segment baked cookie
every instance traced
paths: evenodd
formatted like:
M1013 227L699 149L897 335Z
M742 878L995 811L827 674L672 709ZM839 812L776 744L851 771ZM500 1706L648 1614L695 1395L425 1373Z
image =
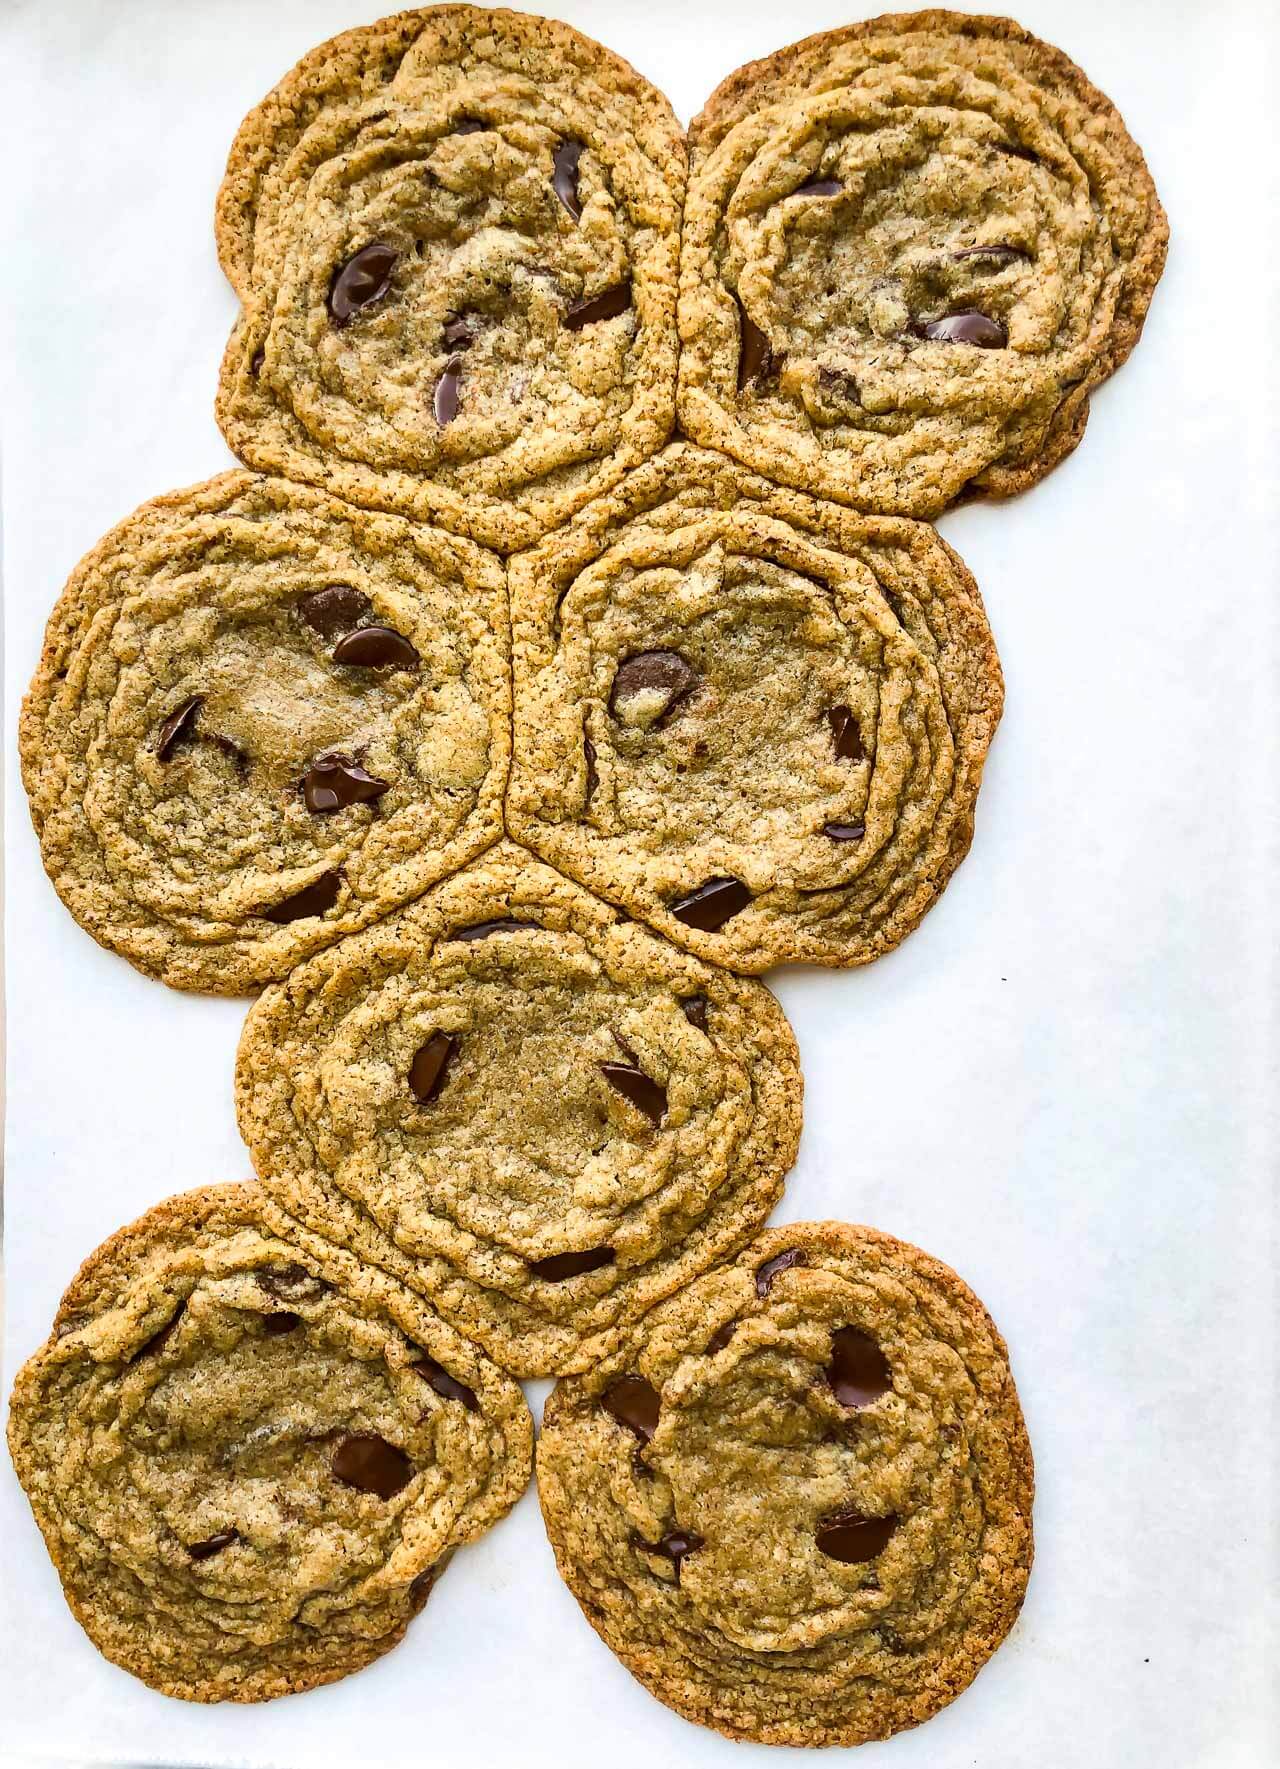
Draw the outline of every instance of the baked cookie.
M505 1515L528 1483L533 1425L519 1388L402 1286L331 1249L321 1259L282 1242L263 1224L258 1187L208 1187L169 1199L107 1241L87 1260L64 1297L47 1344L18 1372L8 1426L10 1453L76 1618L106 1657L163 1693L197 1701L256 1701L330 1682L370 1663L399 1641L452 1553Z
M355 501L432 519L503 551L528 544L665 442L673 425L676 364L675 300L685 162L684 136L666 100L617 56L559 22L502 10L447 6L404 13L341 35L308 54L246 119L232 149L216 212L219 258L243 305L224 360L216 412L229 444L248 465L322 485Z
M1003 1342L980 1303L947 1266L875 1230L828 1222L776 1228L649 1314L629 1345L584 1378L559 1384L546 1405L537 1451L537 1486L559 1570L601 1638L652 1694L684 1716L733 1737L796 1746L857 1745L923 1722L963 1690L1008 1633L1022 1602L1032 1560L1032 1458Z
M561 532L510 563L517 719L506 825L513 835L592 889L702 957L751 973L790 960L859 965L890 949L920 921L969 847L983 762L1002 707L1001 671L976 587L960 560L924 523L865 516L770 486L726 458L677 443Z
M1137 340L1166 255L1168 226L1143 157L1113 106L1066 56L1006 19L930 11L888 15L809 38L729 76L692 125L680 292L680 421L686 433L783 482L869 510L933 517L963 493L1005 495L1035 483L1075 446L1084 431L1090 393L1122 364Z
M224 994L248 993L343 933L383 916L499 837L510 744L509 648L504 575L498 560L447 534L345 506L307 489L237 471L148 503L104 539L77 567L53 613L19 729L23 774L47 872L71 913L101 943L173 986Z
M239 1124L286 1235L329 1237L425 1293L453 1323L516 1375L547 1375L588 1368L644 1310L747 1240L775 1204L797 1148L802 1087L793 1035L767 990L700 963L598 901L512 844L502 845L395 917L301 966L250 1010L241 1041L236 1079Z

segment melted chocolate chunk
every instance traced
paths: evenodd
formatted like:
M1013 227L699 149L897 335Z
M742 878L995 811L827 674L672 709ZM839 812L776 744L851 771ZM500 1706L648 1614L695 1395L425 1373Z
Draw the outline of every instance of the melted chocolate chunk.
M450 1375L437 1361L424 1353L410 1367L416 1371L438 1395L445 1399L459 1401L471 1412L479 1411L479 1402L473 1390Z
M680 1582L682 1561L704 1544L704 1539L692 1531L676 1530L666 1533L657 1544L650 1543L639 1537L634 1538L636 1545L647 1552L666 1556L672 1563L675 1573L676 1584Z
M829 822L822 825L822 833L833 841L843 843L860 841L865 836L865 823L851 823Z
M847 371L827 366L820 366L818 376L819 386L822 391L836 396L854 405L860 405L861 400L860 388L854 376Z
M340 870L333 870L323 874L314 882L276 904L259 912L266 919L278 925L285 925L297 920L324 914L336 904L343 880Z
M823 1554L840 1562L854 1564L873 1560L882 1552L895 1531L898 1521L896 1516L880 1518L863 1516L855 1510L846 1510L819 1522L816 1533L816 1544Z
M295 1312L281 1311L263 1317L263 1329L266 1334L273 1337L286 1335L297 1329L302 1323L302 1317Z
M691 892L670 905L671 912L686 925L702 931L716 931L735 915L750 904L752 896L747 886L735 877L708 880Z
M265 349L259 348L252 357L250 365L250 372L253 378L257 379L265 362Z
M608 1246L554 1255L530 1263L529 1269L539 1278L548 1282L560 1282L613 1263L616 1254L612 1248Z
M334 1451L330 1465L333 1476L343 1484L388 1500L401 1490L414 1476L413 1466L403 1451L377 1434L359 1433L343 1436Z
M657 710L647 724L650 729L660 725L700 682L700 676L680 653L669 649L654 649L633 654L621 661L615 673L609 700L609 709L614 718L626 715L629 703L642 697L657 699Z
M958 261L976 258L992 259L1000 263L1007 263L1019 260L1029 260L1030 254L1023 250L1006 244L996 244L987 246L977 246L957 250L951 253L952 259Z
M601 1063L600 1068L610 1086L639 1109L655 1127L660 1125L667 1108L667 1094L665 1089L637 1066L631 1064Z
M875 1340L857 1328L847 1326L835 1330L832 1335L832 1359L825 1372L829 1384L839 1404L847 1409L859 1409L870 1405L893 1387L890 1365Z
M162 1349L177 1327L187 1307L185 1299L180 1302L170 1319L148 1338L128 1360L131 1364L146 1356L153 1355Z
M645 1442L650 1441L657 1427L660 1408L660 1395L646 1379L638 1375L626 1375L611 1385L602 1395L601 1402L607 1412L622 1425L632 1431Z
M705 1349L705 1355L712 1355L724 1349L729 1343L737 1329L738 1324L736 1320L731 1319L723 1325L716 1331L708 1342Z
M469 319L462 315L453 315L446 323L442 331L442 343L447 350L454 352L467 350L475 341L476 334Z
M281 1266L261 1268L253 1275L258 1286L277 1299L290 1301L315 1300L329 1289L328 1283L308 1271L306 1267L297 1262Z
M540 924L511 917L505 917L482 921L455 930L446 937L451 940L470 942L480 941L495 935L507 933L523 929L538 928Z
M704 996L693 996L683 1000L680 1005L687 1021L700 1031L706 1034L708 1030L707 1018L708 1002Z
M586 777L583 809L584 813L589 807L599 784L599 778L596 766L597 753L590 739L584 736L583 743Z
M740 393L750 384L769 378L774 372L775 360L768 337L754 322L738 298L740 325L740 342L737 381L737 388Z
M840 193L844 189L842 180L818 177L810 180L796 188L791 195L800 196L830 197Z
M862 742L858 720L848 705L840 704L826 710L826 717L831 729L836 759L862 760L865 752Z
M334 647L331 660L337 664L369 668L413 669L419 667L419 654L410 641L394 629L378 625L368 625L348 633Z
M919 338L963 344L986 349L999 349L1007 346L1007 332L1003 324L976 310L965 310L930 321L917 323L913 329Z
M787 1270L806 1264L806 1255L802 1249L794 1248L785 1251L760 1264L755 1275L755 1285L757 1296L763 1298L767 1296L776 1277Z
M409 1604L414 1614L418 1613L426 1603L438 1575L438 1564L426 1568L411 1581L408 1590Z
M433 412L437 425L442 428L449 424L457 415L460 405L460 389L462 365L462 355L454 355L446 365L436 383L433 398Z
M334 638L351 630L372 613L372 604L364 593L352 586L344 584L333 584L302 596L297 604L300 616L324 638Z
M575 222L579 220L582 212L579 196L579 161L585 145L576 139L565 139L558 144L554 157L553 186L555 194L566 211Z
M179 745L192 739L195 733L196 716L203 703L203 696L193 696L186 701L161 724L154 750L158 761L167 762Z
M419 1105L426 1105L437 1095L443 1086L447 1070L458 1041L454 1036L443 1032L435 1032L420 1047L413 1058L409 1073L409 1087Z
M618 316L631 307L631 279L626 280L591 297L579 301L570 306L564 316L563 324L567 330L578 331L591 324Z
M319 756L313 761L303 778L302 785L304 802L308 811L314 814L326 814L360 803L376 800L389 789L389 783L375 778L348 757L338 754Z
M380 299L389 289L393 270L399 255L396 249L385 243L375 241L360 249L337 270L332 279L328 299L328 308L333 324L340 329L348 325L357 314Z
M187 1553L191 1559L198 1562L211 1558L240 1539L239 1533L234 1527L216 1533L205 1540L187 1545Z

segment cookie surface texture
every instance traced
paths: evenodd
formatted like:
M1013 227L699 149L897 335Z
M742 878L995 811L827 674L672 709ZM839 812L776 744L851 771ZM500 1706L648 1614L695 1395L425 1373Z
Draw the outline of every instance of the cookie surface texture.
M343 505L309 489L237 472L147 504L99 543L74 572L54 612L19 727L23 774L47 872L71 913L97 940L173 986L216 993L248 993L324 944L391 911L499 837L510 746L509 645L503 568L494 556L446 533Z
M248 465L324 486L351 500L434 521L504 551L530 543L667 441L674 418L676 363L675 301L685 162L684 136L666 100L620 58L565 25L513 12L453 6L400 14L335 38L306 56L246 119L232 149L217 208L218 254L243 306L224 359L216 410L229 444Z
M777 1199L799 1139L801 1083L793 1037L776 1000L761 986L705 965L599 901L508 842L391 919L301 966L249 1011L237 1061L237 1112L256 1170L289 1235L329 1237L422 1291L454 1324L516 1375L545 1375L588 1367L641 1312L753 1235Z
M732 1737L799 1746L861 1744L924 1721L963 1690L1008 1633L1021 1605L1032 1559L1032 1459L1003 1342L980 1303L945 1265L884 1234L835 1222L779 1227L654 1310L625 1349L585 1377L560 1383L546 1405L536 1458L539 1495L559 1570L601 1638L654 1695L681 1714Z
M257 1186L211 1187L172 1198L111 1238L86 1262L64 1297L49 1340L16 1377L9 1423L10 1452L76 1618L106 1657L166 1694L196 1701L256 1701L330 1682L373 1661L399 1641L455 1548L479 1536L507 1512L528 1484L532 1422L518 1386L404 1288L337 1251L319 1260L277 1239L264 1225Z
M925 523L867 516L774 487L726 459L678 442L558 534L510 562L517 720L507 828L549 861L703 958L749 973L794 960L847 967L881 956L916 926L969 848L984 760L1003 704L1001 671L976 585L958 558Z
M772 478L865 510L933 517L963 493L1005 495L1036 482L1081 439L1091 391L1117 369L1136 343L1166 254L1168 227L1144 159L1114 107L1067 57L1006 19L930 11L882 17L807 39L730 75L692 124L680 292L680 425L695 440L723 449Z

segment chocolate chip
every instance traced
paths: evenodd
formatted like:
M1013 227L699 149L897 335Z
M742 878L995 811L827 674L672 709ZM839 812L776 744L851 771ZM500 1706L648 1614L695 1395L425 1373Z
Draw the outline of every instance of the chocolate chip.
M460 388L462 364L462 355L454 355L447 363L436 383L433 398L433 412L437 425L442 428L449 424L457 415L460 404Z
M420 661L418 652L408 639L392 628L370 624L348 633L333 648L332 661L338 664L369 668L391 667L398 669L414 669Z
M832 1333L832 1359L826 1370L827 1381L840 1404L850 1410L869 1406L892 1388L891 1369L877 1342L866 1333L854 1327L845 1326Z
M302 1323L302 1317L296 1313L281 1311L263 1317L263 1330L269 1336L283 1336L296 1330Z
M400 1491L414 1476L413 1466L403 1451L377 1434L359 1433L344 1436L338 1443L331 1460L331 1471L335 1478L344 1484L387 1500Z
M651 1439L657 1427L660 1408L660 1395L646 1379L638 1375L625 1375L604 1391L601 1404L611 1416L646 1442Z
M476 335L471 323L465 316L454 315L446 323L442 331L442 343L447 350L454 352L467 350L474 343Z
M852 823L829 822L822 825L822 833L830 839L837 842L858 842L865 836L865 824L860 822Z
M787 1270L806 1264L806 1255L802 1249L791 1248L762 1263L757 1269L755 1276L755 1285L757 1296L763 1298L767 1296L776 1277Z
M752 901L751 892L745 884L733 877L709 879L692 892L669 905L674 916L688 926L703 931L716 931Z
M439 1563L425 1569L412 1580L408 1588L408 1598L411 1610L416 1615L424 1606L438 1576Z
M300 615L313 629L326 638L334 638L349 631L372 613L372 604L367 596L353 586L337 583L306 594L299 599L298 608Z
M269 908L258 912L266 919L278 925L284 925L297 920L325 914L337 902L343 878L340 870L332 870L323 874L311 884Z
M793 196L814 196L829 197L840 193L844 187L840 180L828 178L814 178L796 188L792 193Z
M638 1067L629 1064L601 1063L601 1071L611 1087L638 1108L655 1127L659 1125L667 1109L667 1091Z
M328 1284L308 1271L306 1267L297 1262L280 1266L262 1268L254 1273L255 1282L270 1295L282 1300L314 1300L329 1289Z
M665 1534L658 1543L652 1544L639 1537L634 1538L636 1545L649 1553L662 1554L670 1560L674 1568L676 1583L680 1582L681 1569L684 1558L704 1545L704 1539L695 1533L677 1530Z
M319 756L311 764L302 780L304 802L308 811L314 814L325 814L360 803L376 800L389 789L389 783L375 778L348 757L338 754Z
M446 937L451 940L469 942L484 940L494 935L507 933L523 929L537 928L540 924L509 917L481 921L455 930Z
M250 365L250 372L253 378L257 379L265 362L265 349L259 348L252 357Z
M951 255L953 260L965 260L975 258L988 258L1004 263L1020 260L1029 260L1030 254L1021 249L1004 244L977 246L954 251Z
M626 311L631 305L631 279L626 280L592 297L581 300L571 305L564 316L563 323L566 329L577 331L591 324L615 317Z
M680 653L669 649L655 649L632 654L620 662L614 676L609 702L610 714L627 719L633 703L643 699L645 709L655 708L644 722L647 728L656 728L700 682L700 676Z
M155 753L158 761L167 762L179 744L190 740L194 735L196 716L203 702L203 696L192 696L162 723L156 740Z
M328 297L328 309L334 325L340 329L348 325L358 313L381 298L390 287L391 275L399 255L391 245L375 241L360 249L334 273Z
M232 1528L218 1532L205 1540L187 1545L187 1553L193 1561L203 1561L213 1557L229 1546L241 1539L238 1531Z
M917 323L913 329L917 336L930 340L964 344L986 349L1004 348L1007 344L1007 332L1003 324L976 310L964 310L932 321Z
M584 813L589 808L599 784L599 778L596 766L597 753L590 739L584 736L583 745L586 773L585 791L583 807Z
M578 165L585 144L578 140L566 139L558 144L554 156L553 189L562 205L574 221L578 221L581 215L581 206L578 189L579 179Z
M457 135L466 135L486 131L490 126L480 119L464 117L455 121L450 133Z
M773 353L768 337L754 322L738 298L740 325L740 342L737 381L737 388L740 393L751 383L768 378L773 372L775 366Z
M704 1034L708 1032L707 1018L708 1002L705 997L699 995L684 999L681 1003L682 1010L688 1022Z
M860 760L865 756L858 720L848 705L840 704L828 709L825 715L832 732L835 755L837 759Z
M186 1309L186 1301L182 1300L171 1317L136 1350L128 1360L130 1365L145 1356L152 1355L161 1350L175 1330Z
M438 1094L444 1082L447 1069L459 1041L452 1035L437 1030L418 1049L412 1061L409 1073L409 1087L419 1105L426 1105Z
M705 1350L705 1355L712 1355L724 1349L729 1343L737 1329L738 1324L736 1320L731 1319L719 1328L707 1343Z
M854 405L859 405L861 401L860 388L854 376L847 371L827 366L820 366L818 375L819 387L824 392L835 395Z
M540 1279L550 1282L560 1282L613 1263L616 1254L610 1246L596 1248L550 1256L530 1263L529 1269Z
M479 1402L473 1390L453 1377L435 1360L424 1353L411 1366L441 1398L459 1401L471 1412L479 1411Z
M873 1560L883 1551L897 1527L898 1517L866 1517L851 1509L833 1515L819 1523L816 1533L816 1544L823 1554L840 1562L852 1564Z

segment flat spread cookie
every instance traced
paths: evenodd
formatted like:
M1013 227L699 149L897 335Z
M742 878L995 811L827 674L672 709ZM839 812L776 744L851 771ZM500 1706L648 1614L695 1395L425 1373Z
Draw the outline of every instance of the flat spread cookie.
M683 134L666 100L617 56L561 23L506 11L450 6L400 14L339 36L307 56L246 119L232 149L216 212L220 260L243 305L222 366L217 417L234 451L251 466L322 485L354 500L437 521L505 551L529 543L666 441L673 424L676 362L675 297L685 162Z
M516 676L516 722L508 830L566 872L700 956L750 973L789 960L853 966L886 952L919 922L969 847L983 762L1003 704L1000 668L975 584L955 554L924 523L864 516L771 487L729 460L677 443L561 532L509 563Z
M334 1239L425 1293L450 1320L519 1376L586 1369L642 1311L746 1241L776 1202L799 1139L801 1082L792 1034L770 993L681 953L508 843L398 915L301 966L250 1010L240 1047L236 1087L240 1126L284 1233Z
M256 1186L205 1188L171 1199L110 1239L86 1262L63 1299L50 1339L17 1375L9 1419L10 1452L76 1618L106 1657L166 1694L198 1701L256 1701L332 1681L371 1662L399 1641L452 1552L503 1517L528 1484L532 1423L519 1388L402 1286L332 1250L322 1259L278 1240L264 1225Z
M1001 1643L1019 1612L1032 1560L1032 1459L1003 1342L981 1304L948 1268L912 1247L872 1230L828 1223L779 1227L654 1310L626 1347L584 1378L558 1384L545 1409L536 1462L542 1508L560 1572L603 1641L664 1704L731 1737L802 1746L861 1744L922 1722L960 1693Z
M337 936L386 914L498 838L509 753L510 696L505 582L499 562L463 540L339 504L313 491L236 472L147 504L95 547L73 574L48 624L41 661L19 721L23 774L47 872L69 910L96 939L176 987L231 994L249 992Z
M1113 106L1068 58L1007 19L931 11L882 17L812 37L737 71L719 87L692 126L680 291L680 421L686 433L781 481L870 510L932 517L964 492L1003 495L1035 483L1081 439L1091 391L1124 361L1137 339L1166 254L1168 227L1144 160Z

